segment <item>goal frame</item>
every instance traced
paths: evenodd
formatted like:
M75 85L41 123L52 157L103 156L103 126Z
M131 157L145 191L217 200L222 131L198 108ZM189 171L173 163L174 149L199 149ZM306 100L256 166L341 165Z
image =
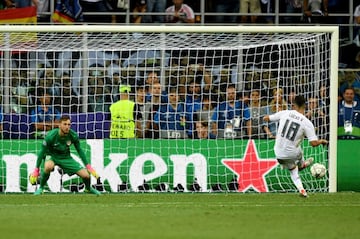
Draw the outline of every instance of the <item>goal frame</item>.
M240 33L244 32L249 33L319 33L327 33L331 34L330 53L330 68L329 72L330 84L330 106L329 110L331 121L330 119L329 154L329 192L337 192L337 95L339 42L339 28L336 26L240 26L181 26L144 26L140 25L134 26L93 25L6 25L0 25L0 33L15 32L13 33L28 32L100 32L123 33L168 33L172 32L177 33Z

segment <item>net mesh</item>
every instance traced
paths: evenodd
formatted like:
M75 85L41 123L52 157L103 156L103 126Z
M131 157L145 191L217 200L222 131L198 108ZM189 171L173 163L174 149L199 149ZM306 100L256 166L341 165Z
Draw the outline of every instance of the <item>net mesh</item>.
M27 176L34 166L41 139L47 131L56 126L56 122L62 114L70 114L72 122L72 129L78 133L88 156L99 172L107 190L113 192L130 190L135 191L168 189L178 191L237 191L243 192L295 191L288 173L276 163L273 148L277 125L262 122L263 115L291 108L294 94L303 94L308 102L306 114L313 122L320 138L329 139L329 94L330 34L326 33L119 33L95 32L71 33L67 32L47 33L24 33L1 33L0 37L3 128L1 171L0 183L6 191L33 191L34 187L27 182ZM129 85L130 89L130 99L136 103L134 118L137 123L133 136L121 140L111 139L125 133L117 131L112 138L110 107L120 100L120 88ZM51 191L70 190L81 181L75 176L63 175L56 171L47 185ZM328 177L314 179L307 168L302 175L306 188L313 191L328 191ZM327 151L322 148L311 149L305 140L304 157L314 157L316 162L327 165ZM129 125L113 122L113 126L124 127ZM225 105L236 104L234 111ZM9 155L18 163L10 162ZM20 180L13 181L14 173ZM10 165L21 170L9 169ZM27 160L23 158L25 154L29 156Z

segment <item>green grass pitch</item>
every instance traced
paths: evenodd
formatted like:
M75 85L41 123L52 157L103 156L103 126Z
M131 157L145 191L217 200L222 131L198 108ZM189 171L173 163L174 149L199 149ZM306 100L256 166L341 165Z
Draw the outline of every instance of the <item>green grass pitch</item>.
M302 198L293 193L283 194L272 193L260 194L255 193L239 194L216 193L212 194L204 193L193 194L189 193L176 194L170 193L131 193L127 194L105 194L98 197L93 195L85 194L46 194L39 196L28 194L0 194L0 237L5 239L14 238L32 238L37 239L42 238L55 239L64 238L69 239L74 238L113 239L117 238L148 239L170 238L189 239L202 239L243 238L247 239L269 238L280 239L284 238L351 239L360 237L360 193L328 193L310 194L310 198Z

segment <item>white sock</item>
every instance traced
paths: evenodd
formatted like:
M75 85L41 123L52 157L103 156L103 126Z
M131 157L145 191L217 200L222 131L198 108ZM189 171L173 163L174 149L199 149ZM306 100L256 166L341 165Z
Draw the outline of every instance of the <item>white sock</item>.
M300 177L298 171L298 167L293 168L295 169L290 170L290 172L291 178L293 182L299 191L303 190L304 188Z

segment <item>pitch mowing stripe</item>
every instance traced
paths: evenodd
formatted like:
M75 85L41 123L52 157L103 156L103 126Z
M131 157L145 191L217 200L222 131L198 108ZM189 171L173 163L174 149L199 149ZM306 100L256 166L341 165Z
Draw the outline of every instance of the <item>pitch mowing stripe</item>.
M123 208L130 207L150 207L148 206L161 207L163 206L168 207L177 207L188 206L201 208L202 207L299 207L299 204L293 204L285 203L287 204L270 203L252 204L248 202L222 202L208 203L194 204L194 202L163 202L159 203L153 202L126 203L120 202L119 204L95 203L97 204L79 203L73 203L75 204L67 203L52 203L30 204L10 204L6 203L1 205L1 207L9 207L7 208L16 207L52 207L77 207L81 206L88 207L92 205L99 207ZM338 203L333 204L329 203L306 203L307 208L308 207L360 207L360 203L342 204Z

